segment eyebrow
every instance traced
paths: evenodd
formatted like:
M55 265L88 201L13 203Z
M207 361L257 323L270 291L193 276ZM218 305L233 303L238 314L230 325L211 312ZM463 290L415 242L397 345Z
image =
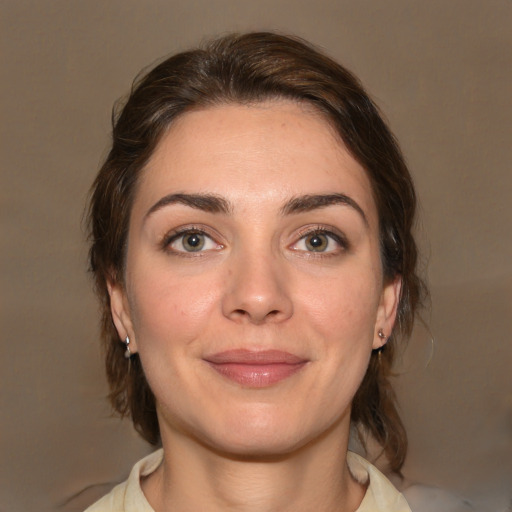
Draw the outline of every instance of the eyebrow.
M152 206L146 213L145 218L146 218L157 211L169 205L176 204L181 204L196 209L212 213L220 213L229 214L232 210L230 203L222 197L210 194L191 194L178 193L174 194L170 194L163 197Z
M281 211L283 215L287 215L306 212L334 205L345 205L354 209L362 218L366 226L370 226L364 211L356 201L349 196L339 193L333 194L322 194L298 196L291 199L284 205Z
M287 201L281 209L281 215L289 215L311 211L334 205L345 205L351 207L360 215L366 226L369 226L368 220L363 210L356 201L349 196L339 193L333 194L324 194L306 195L294 197ZM159 210L167 206L175 204L181 204L192 208L211 213L218 213L229 214L233 212L233 207L230 202L223 197L211 194L196 194L177 193L164 196L153 205L146 213L145 218Z

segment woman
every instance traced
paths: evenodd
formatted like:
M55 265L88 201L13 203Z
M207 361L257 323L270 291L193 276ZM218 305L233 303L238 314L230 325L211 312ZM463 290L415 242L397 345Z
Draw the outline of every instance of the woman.
M202 48L171 57L139 80L114 124L112 148L94 184L90 208L91 266L103 307L103 333L112 405L118 413L129 416L144 439L163 448L137 464L126 481L88 510L93 511L277 510L310 511L406 511L410 509L399 493L369 462L347 451L351 426L380 443L393 471L399 473L406 453L406 436L389 382L396 342L409 335L423 285L415 273L416 247L411 232L416 207L412 180L393 137L356 78L303 41L268 33L224 36Z

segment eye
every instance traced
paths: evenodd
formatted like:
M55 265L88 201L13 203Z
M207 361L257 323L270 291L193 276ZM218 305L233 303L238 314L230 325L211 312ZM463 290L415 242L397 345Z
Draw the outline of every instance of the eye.
M333 253L342 251L348 247L346 240L341 235L322 229L316 229L303 234L301 237L292 247L293 250L317 253Z
M165 245L168 250L179 253L198 253L221 248L222 246L214 241L210 236L203 232L198 230L187 230L172 235L166 240Z
M326 234L322 233L317 233L306 236L304 240L307 250L315 252L325 252L329 248L329 244L330 240Z

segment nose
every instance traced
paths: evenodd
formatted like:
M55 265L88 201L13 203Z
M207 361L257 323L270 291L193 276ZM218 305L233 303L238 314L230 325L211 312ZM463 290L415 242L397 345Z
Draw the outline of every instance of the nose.
M286 273L280 264L270 257L263 257L252 254L238 257L237 261L231 263L228 275L228 280L222 306L224 315L234 321L258 324L283 322L291 317L293 313L293 303L290 296Z

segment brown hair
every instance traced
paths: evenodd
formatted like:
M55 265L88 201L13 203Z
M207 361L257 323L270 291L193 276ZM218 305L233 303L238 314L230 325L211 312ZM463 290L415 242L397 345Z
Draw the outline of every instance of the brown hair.
M352 404L352 423L373 435L385 452L391 468L399 473L407 451L407 437L396 407L396 399L390 384L396 343L410 334L416 309L421 301L423 285L416 273L417 248L411 232L415 215L416 199L411 177L395 139L356 77L303 40L271 33L250 33L223 37L196 49L175 55L161 63L135 83L123 108L113 116L112 147L93 185L88 219L90 238L90 268L95 278L96 290L103 307L102 332L106 355L106 366L112 406L120 415L130 415L137 431L150 443L157 444L160 439L154 396L148 385L137 355L131 358L130 370L111 318L107 279L123 284L124 260L130 212L139 176L166 129L176 118L189 110L227 103L253 103L275 98L293 99L313 105L335 129L353 156L366 170L371 182L379 216L381 253L385 279L391 280L400 275L402 284L397 321L391 337L380 354L373 352L367 372Z

